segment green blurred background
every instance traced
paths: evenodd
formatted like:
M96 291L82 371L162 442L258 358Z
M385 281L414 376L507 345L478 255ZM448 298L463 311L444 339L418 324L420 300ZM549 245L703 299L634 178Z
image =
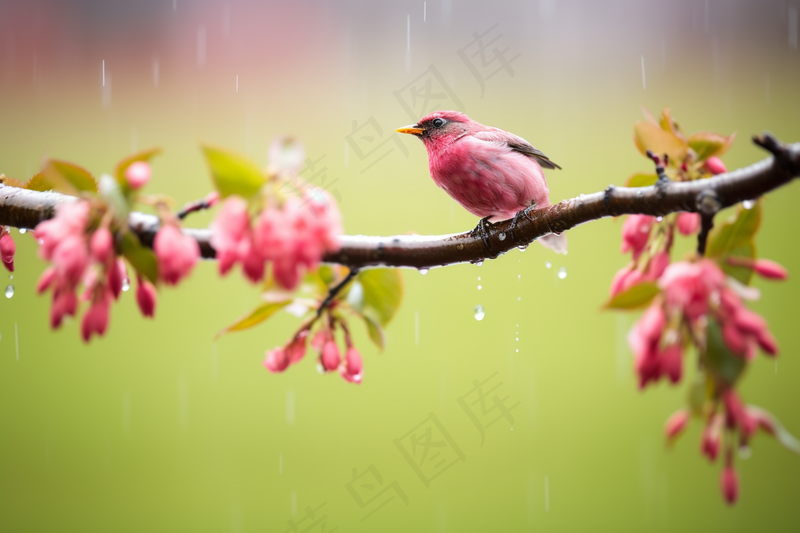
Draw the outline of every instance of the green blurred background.
M636 316L600 312L612 276L627 260L619 252L621 221L603 220L569 231L570 255L557 256L537 245L476 266L404 272L406 292L402 309L388 329L388 349L379 354L357 324L357 343L365 357L365 380L360 387L316 372L313 354L283 375L271 375L260 366L266 350L284 342L298 322L286 313L253 330L213 340L214 333L258 302L258 293L237 274L219 280L214 263L202 263L180 288L160 291L155 322L140 318L130 291L113 307L109 334L84 346L75 320L56 332L48 330L48 301L33 290L44 265L30 236L18 236L14 296L0 300L0 530L5 531L637 531L786 531L800 528L800 460L766 437L756 437L750 458L737 460L742 486L740 504L728 509L719 492L719 469L699 455L700 425L695 422L674 449L665 449L661 431L665 418L684 403L686 386L637 389L625 337ZM765 157L748 138L767 128L786 141L800 141L798 2L790 0L456 2L451 0L376 2L118 1L2 1L0 5L0 173L29 178L46 156L73 160L99 175L132 150L161 146L149 191L170 194L180 205L211 190L198 143L213 142L239 151L265 165L268 143L279 134L296 134L313 162L304 174L339 197L347 234L447 233L468 230L477 222L429 180L425 152L418 140L391 132L433 109L460 108L476 119L523 135L565 169L548 173L553 201L599 190L651 165L632 146L632 124L641 118L640 103L655 112L667 104L685 129L740 133L725 161L733 169ZM800 433L797 280L781 284L754 282L764 297L751 306L767 318L783 349L778 363L760 356L742 384L745 400L771 410L792 431ZM768 196L758 252L800 273L796 236L797 184ZM480 434L460 402L477 411L475 380L514 409ZM417 473L398 448L420 456L412 437L428 431L448 465ZM212 214L193 216L190 225L207 226ZM672 256L679 257L693 245L685 239ZM473 318L476 304L486 309L483 321Z

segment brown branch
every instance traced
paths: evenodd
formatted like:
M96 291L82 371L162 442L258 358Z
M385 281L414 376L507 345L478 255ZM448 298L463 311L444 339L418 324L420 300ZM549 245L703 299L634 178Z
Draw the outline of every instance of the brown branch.
M792 181L800 172L800 143L784 146L769 133L753 138L755 143L771 152L773 156L746 167L707 179L688 182L669 182L641 188L609 187L604 191L562 201L547 208L531 212L530 219L521 216L514 231L519 242L530 242L548 233L563 232L589 221L626 214L642 214L661 216L680 211L696 212L708 218L719 210L743 201L757 198ZM356 269L373 266L404 267L423 269L467 262L477 262L497 257L518 245L509 237L511 220L489 225L488 236L491 252L486 249L481 237L466 233L438 236L419 236L401 235L390 237L364 236L345 236L341 238L342 247L338 252L326 254L322 260ZM52 217L57 203L75 199L58 193L32 191L0 185L0 224L14 227L32 229L40 222ZM159 224L158 217L132 212L128 223L145 245L151 246ZM209 242L210 230L188 228L183 231L197 240L204 258L214 258L215 253Z

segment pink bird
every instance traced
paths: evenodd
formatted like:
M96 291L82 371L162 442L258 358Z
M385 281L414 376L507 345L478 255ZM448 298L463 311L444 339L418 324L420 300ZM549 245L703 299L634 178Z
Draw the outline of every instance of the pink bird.
M498 128L483 125L456 111L436 111L424 117L416 124L397 129L397 132L415 135L423 141L428 153L430 174L436 184L443 189L469 212L481 218L475 232L483 237L488 246L485 230L486 223L512 219L512 240L514 227L520 215L527 216L531 209L541 209L550 206L549 191L542 168L555 169L561 168L523 138ZM559 253L566 252L566 238L562 235L549 234L539 239L541 243Z

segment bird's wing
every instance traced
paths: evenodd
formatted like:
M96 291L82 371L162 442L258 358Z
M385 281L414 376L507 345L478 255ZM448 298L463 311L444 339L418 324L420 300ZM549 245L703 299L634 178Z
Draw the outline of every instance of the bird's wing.
M476 138L484 141L502 144L509 147L511 150L516 151L532 158L542 167L550 169L561 169L561 167L552 161L542 152L534 147L524 139L518 136L503 130L496 128L492 128L473 134Z

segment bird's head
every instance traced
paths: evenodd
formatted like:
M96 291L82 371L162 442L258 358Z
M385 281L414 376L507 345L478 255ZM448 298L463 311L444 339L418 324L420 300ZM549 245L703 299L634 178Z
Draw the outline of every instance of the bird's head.
M422 118L418 123L400 128L394 131L417 136L429 147L446 145L469 133L472 129L474 122L464 114L457 111L436 111Z

